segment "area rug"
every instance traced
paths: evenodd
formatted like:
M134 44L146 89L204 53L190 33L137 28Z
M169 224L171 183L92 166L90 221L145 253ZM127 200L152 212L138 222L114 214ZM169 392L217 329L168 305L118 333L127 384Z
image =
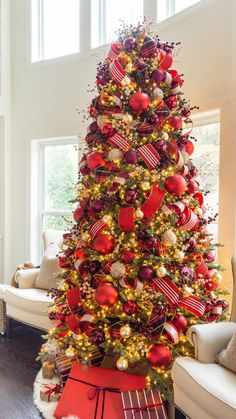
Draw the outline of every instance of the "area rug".
M57 405L57 402L50 402L42 401L40 398L40 390L42 385L44 384L48 384L50 385L59 383L59 379L58 377L54 377L50 380L42 377L42 370L40 370L37 375L35 379L34 386L34 392L33 396L35 405L45 419L56 419L53 415Z

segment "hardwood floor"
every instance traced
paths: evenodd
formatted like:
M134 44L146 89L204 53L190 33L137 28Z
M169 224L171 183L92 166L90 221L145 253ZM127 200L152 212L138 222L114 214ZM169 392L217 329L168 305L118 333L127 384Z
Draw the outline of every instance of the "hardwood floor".
M12 338L7 338L0 335L0 419L37 419L42 417L33 404L33 385L34 379L40 367L40 363L35 360L37 353L42 342L41 332L26 326L15 324L12 329Z

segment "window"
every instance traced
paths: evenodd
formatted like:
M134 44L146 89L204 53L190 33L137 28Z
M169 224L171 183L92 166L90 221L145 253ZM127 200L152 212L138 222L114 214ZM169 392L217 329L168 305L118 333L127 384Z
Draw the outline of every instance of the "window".
M49 228L63 230L70 228L73 217L72 213L73 207L72 201L75 197L75 187L78 176L78 156L76 148L77 144L77 137L47 140L38 140L32 141L32 165L31 176L32 180L31 195L31 223L33 255L34 260L40 260L41 254L41 247L37 244L41 243L42 232Z
M198 169L198 178L201 188L205 191L210 191L204 198L205 204L207 210L207 214L209 217L218 213L219 201L219 158L220 136L220 125L219 121L214 123L201 125L194 127L192 134L197 140L193 157L193 162ZM208 228L209 232L217 239L218 221L216 218L216 221L210 224Z
M79 0L31 0L31 40L32 44L31 49L31 58L32 62L58 57L79 52Z
M110 42L116 38L116 32L122 22L124 22L127 24L132 24L136 25L138 22L143 20L143 0L121 0L117 1L113 0L91 0L91 43L92 49L102 44Z
M191 6L200 1L201 0L157 0L157 21L160 22L168 18L169 17L174 15Z

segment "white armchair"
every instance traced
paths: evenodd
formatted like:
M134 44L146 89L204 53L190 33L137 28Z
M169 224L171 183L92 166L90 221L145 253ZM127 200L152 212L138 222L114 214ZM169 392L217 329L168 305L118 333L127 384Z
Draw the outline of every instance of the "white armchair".
M236 374L228 370L215 362L216 355L220 353L222 349L226 348L236 328L235 287L236 261L236 256L232 260L232 264L234 279L234 289L231 322L214 323L192 326L188 331L188 337L195 349L195 359L188 357L180 357L175 360L172 371L172 376L174 384L174 401L176 408L176 418L189 417L192 419L220 419L224 418L231 419L236 419Z
M48 330L50 327L50 322L47 311L48 307L52 300L47 294L47 290L35 288L35 281L39 274L40 268L36 268L32 269L18 270L15 275L15 281L19 287L11 286L7 287L4 293L4 299L6 303L6 311L8 326L11 318L18 321L43 330ZM44 249L46 249L51 242L61 248L63 240L63 233L64 232L50 229L45 231L43 235Z

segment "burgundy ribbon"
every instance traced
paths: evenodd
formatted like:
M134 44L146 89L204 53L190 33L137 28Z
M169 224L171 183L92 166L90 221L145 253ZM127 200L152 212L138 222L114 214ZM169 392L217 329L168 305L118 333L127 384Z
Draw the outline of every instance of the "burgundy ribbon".
M59 384L54 384L56 385L52 387L48 385L46 385L43 387L47 390L44 392L47 396L48 394L48 402L50 402L51 395L54 393L56 394L60 393L61 388Z
M133 416L135 419L135 414L138 413L145 411L154 411L154 407L155 408L163 404L164 403L154 403L152 404L148 404L143 406L131 407L123 408L123 411L128 411L132 410L133 412Z
M105 397L107 391L115 393L120 393L120 389L119 388L107 387L98 386L88 382L74 378L69 376L68 379L90 386L90 388L88 391L87 396L89 400L93 400L96 399L96 403L94 415L94 419L97 419L98 408L99 404L100 393L102 392L102 408L101 415L99 419L103 419L104 417Z

